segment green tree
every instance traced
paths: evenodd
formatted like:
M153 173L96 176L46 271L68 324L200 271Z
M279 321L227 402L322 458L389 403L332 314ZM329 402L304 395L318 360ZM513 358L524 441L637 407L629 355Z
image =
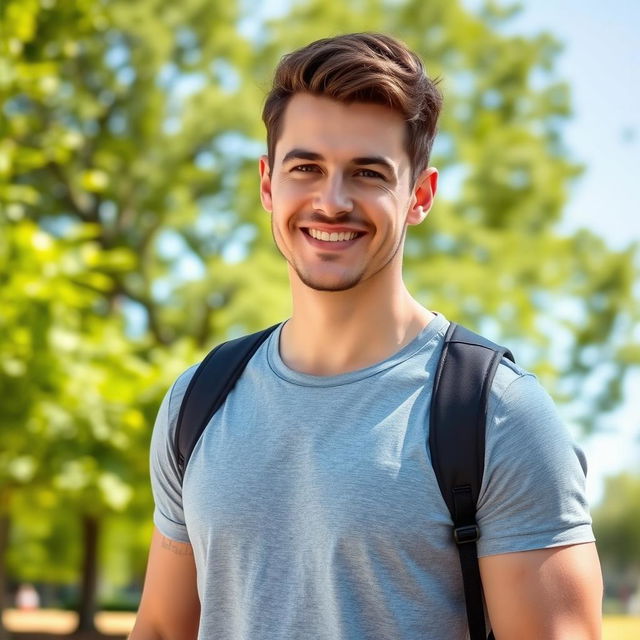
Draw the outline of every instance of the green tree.
M605 579L605 593L608 597L622 600L623 605L627 605L629 596L640 593L640 475L628 471L606 478L603 498L593 513L594 528Z
M618 570L632 570L640 580L640 476L629 471L606 478L603 498L593 513L594 527L598 542L599 551L603 562Z
M0 389L3 401L2 430L2 448L0 452L0 576L0 594L4 599L4 563L6 546L10 533L11 509L16 490L34 482L39 474L46 477L47 442L33 438L28 425L36 405L57 386L58 363L47 338L54 311L49 303L52 293L47 286L52 278L42 277L44 264L52 257L57 260L62 254L48 236L33 224L24 223L13 227L3 224L0 242ZM83 303L82 294L74 299L69 296L65 281L63 289L58 292L70 308Z
M0 393L3 399L2 446L0 450L0 593L4 594L4 558L15 577L34 580L33 571L38 570L40 578L68 581L70 568L64 561L83 563L84 589L82 615L91 621L95 605L97 525L108 513L118 513L134 502L136 494L150 508L145 450L148 446L148 424L171 375L167 357L156 363L144 361L123 335L118 319L94 313L103 300L86 282L90 243L80 234L74 239L58 239L26 220L18 223L0 223ZM85 559L75 557L69 541L81 534L69 526L69 514L80 515L87 553ZM57 533L60 546L59 554L44 554L36 538L54 539ZM30 530L37 534L26 538L31 544L17 544L6 554L7 539L25 542L24 532ZM65 517L46 517L56 511Z
M239 93L227 89L225 58L243 56L243 41L234 32L235 9L201 1L156 11L155 3L77 1L73 3L39 2L9 2L2 5L2 81L7 95L0 139L0 173L8 179L0 187L3 218L10 228L30 219L41 229L39 237L54 245L78 238L77 255L65 257L70 267L57 274L68 283L42 281L49 297L42 304L57 317L47 320L16 284L19 305L10 300L7 308L24 310L45 324L39 330L23 325L24 332L42 337L32 354L56 384L45 398L26 395L22 413L2 427L11 435L6 452L12 468L22 470L25 485L36 487L36 475L49 478L67 509L79 516L83 524L85 550L79 628L92 628L95 604L96 554L100 522L107 513L125 508L144 482L146 497L149 424L162 392L187 363L197 359L191 344L206 344L213 329L225 332L228 326L213 327L212 312L224 306L234 287L256 278L238 268L225 269L221 256L231 243L240 250L248 231L229 216L232 167L244 159L226 148L234 143L234 125L245 131L250 126L238 105L251 103L256 90ZM187 263L187 255L200 271L220 272L220 285L207 291L204 284L177 276ZM25 430L25 425L52 448L41 458L30 456L29 477L20 450L35 435ZM57 253L41 264L30 255L24 259L34 279L63 260ZM136 341L124 337L125 320L140 309L145 316ZM59 295L74 288L92 296L91 303L78 309ZM238 328L262 323L269 310L268 302L243 318ZM207 38L206 50L198 63L192 54L193 28ZM2 272L10 280L16 267L15 257L8 257ZM31 378L29 388L41 393L48 383ZM157 349L170 343L173 349L170 357ZM55 352L55 369L46 359ZM216 117L201 117L208 110Z
M22 489L46 485L53 469L50 455L57 438L56 419L63 412L56 403L61 386L63 365L56 347L69 335L78 311L90 303L91 294L70 284L69 276L78 257L73 248L54 239L32 223L26 221L15 225L2 223L0 246L0 341L0 388L3 401L2 432L4 445L0 451L0 516L2 527L0 558L5 559L5 545L10 534L11 515L14 511L16 494ZM4 569L0 574L0 593L4 594ZM53 413L46 410L50 405L54 408Z

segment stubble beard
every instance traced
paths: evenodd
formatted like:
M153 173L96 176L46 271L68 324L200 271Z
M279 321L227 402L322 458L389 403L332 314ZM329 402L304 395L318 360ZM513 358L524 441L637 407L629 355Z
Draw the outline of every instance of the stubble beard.
M322 283L315 279L309 274L307 274L301 269L297 267L295 263L287 262L293 268L301 282L306 286L316 291L333 292L337 292L346 291L354 288L363 280L364 274L363 270L359 273L350 276L347 274L341 277L339 281L332 284Z
M382 266L365 279L365 269L363 268L359 273L351 275L350 279L345 279L341 282L336 282L332 284L328 284L319 282L297 265L294 260L288 258L281 249L277 240L272 217L271 231L275 246L277 250L287 263L294 271L301 282L306 286L315 291L332 292L337 292L346 291L354 288L364 280L367 280L386 268L389 264L396 256L403 246L406 230L400 238L397 245L392 253ZM330 262L333 256L328 256L327 262Z

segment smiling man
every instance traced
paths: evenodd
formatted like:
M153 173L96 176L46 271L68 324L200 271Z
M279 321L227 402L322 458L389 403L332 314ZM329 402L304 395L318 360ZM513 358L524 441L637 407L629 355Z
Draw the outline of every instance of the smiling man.
M379 34L352 34L315 42L282 58L264 108L268 154L260 160L260 194L271 220L274 242L288 265L294 312L258 348L236 384L197 441L184 472L174 445L180 409L195 368L182 374L164 399L155 425L151 451L151 474L156 504L154 532L143 596L132 639L325 640L462 640L469 635L458 555L451 531L451 518L439 489L428 451L430 399L449 321L424 307L410 295L402 280L402 255L407 226L423 223L433 203L438 173L428 163L442 99L417 56L396 40ZM498 365L488 397L484 473L476 510L481 533L477 546L488 621L497 639L599 639L602 584L584 492L584 457L570 439L550 399L532 375L504 358Z

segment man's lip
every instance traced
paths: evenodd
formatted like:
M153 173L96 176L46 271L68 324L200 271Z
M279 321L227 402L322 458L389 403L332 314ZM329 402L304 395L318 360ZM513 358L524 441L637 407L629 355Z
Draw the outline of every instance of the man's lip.
M351 227L332 225L323 225L309 224L307 225L300 225L300 229L307 231L313 229L324 232L333 233L355 233L362 234L367 232L362 229Z

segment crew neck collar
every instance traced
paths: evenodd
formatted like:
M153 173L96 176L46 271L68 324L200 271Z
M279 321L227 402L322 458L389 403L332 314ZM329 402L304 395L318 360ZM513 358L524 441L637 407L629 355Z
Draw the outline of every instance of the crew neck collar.
M397 365L441 339L449 325L449 321L441 313L433 312L435 316L418 334L414 339L394 354L384 360L364 368L353 371L332 376L318 376L299 372L292 369L285 364L280 355L280 336L284 322L279 325L269 338L266 346L268 363L272 371L279 377L286 381L301 386L324 387L331 387L349 384L368 378Z

